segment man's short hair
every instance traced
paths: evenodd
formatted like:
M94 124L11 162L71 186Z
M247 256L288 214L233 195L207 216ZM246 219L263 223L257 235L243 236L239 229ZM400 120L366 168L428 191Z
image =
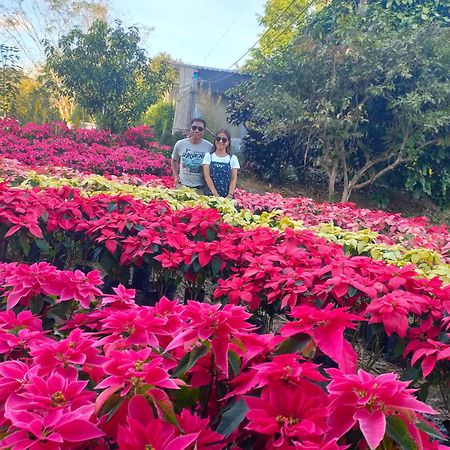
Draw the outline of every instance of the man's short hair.
M204 128L206 129L206 123L204 119L200 118L193 118L191 121L190 125L192 126L194 122L198 122L202 123Z

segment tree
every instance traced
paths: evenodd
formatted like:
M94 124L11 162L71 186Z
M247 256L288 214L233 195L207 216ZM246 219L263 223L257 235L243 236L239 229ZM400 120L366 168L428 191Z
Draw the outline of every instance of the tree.
M382 0L381 5L392 12L399 26L404 27L415 27L421 24L424 24L432 22L437 22L443 25L450 26L450 5L448 0ZM370 0L370 3L379 3L380 0Z
M328 0L267 0L264 9L264 13L259 17L259 21L262 31L258 45L251 53L251 56L245 64L246 71L253 71L257 70L258 64L263 63L266 58L272 56L278 52L283 51L304 28L313 14L323 8Z
M329 180L329 195L333 199L336 180L341 178L343 186L342 201L347 200L353 191L367 186L402 164L418 159L420 155L432 148L445 146L449 130L450 81L448 69L449 47L441 44L449 41L449 29L432 24L422 25L415 28L398 27L391 14L376 4L362 14L360 8L326 16L328 20L319 22L320 30L313 26L299 35L284 51L261 63L252 80L234 92L234 99L231 105L231 121L247 123L253 143L260 153L265 149L269 151L265 161L275 169L274 160L280 166L301 161L313 163L325 171ZM289 148L280 147L279 143L289 143ZM278 143L277 158L272 154Z
M147 108L159 98L162 92L169 87L171 79L168 63L163 61L152 69L151 62L143 49L139 47L140 38L139 31L135 26L125 30L118 21L113 28L103 21L96 21L86 34L79 29L74 29L60 40L57 47L47 46L47 65L60 81L62 92L70 96L91 115L99 126L115 132L122 130L136 122Z
M55 104L52 93L45 85L39 77L37 79L26 75L22 75L18 87L18 92L11 109L11 115L22 123L26 123L30 122L41 123L61 119Z
M19 49L24 64L38 71L45 56L44 40L50 43L55 46L60 38L70 29L77 27L86 31L96 19L107 19L108 8L106 0L10 0L6 2L0 2L0 29L4 40Z
M263 31L259 45L259 50L263 56L268 56L279 50L287 47L293 39L306 24L310 14L321 9L327 0L267 0L265 5L264 12L259 21L263 28Z
M16 48L7 46L3 44L0 44L0 117L4 117L10 114L13 101L17 95L18 91L18 86L21 76L21 69L17 63L18 59L17 50Z
M142 119L142 123L148 125L153 128L155 139L162 144L166 144L166 140L172 133L172 129L175 112L175 106L173 102L162 99L148 108Z

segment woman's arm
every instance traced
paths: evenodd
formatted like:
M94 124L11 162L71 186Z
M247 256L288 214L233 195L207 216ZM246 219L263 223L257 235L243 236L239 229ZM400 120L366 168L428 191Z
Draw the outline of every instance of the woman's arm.
M212 179L210 175L210 169L209 164L203 164L203 170L205 181L213 196L217 197L219 196L217 191L215 187Z
M237 168L233 168L232 170L231 168L231 177L228 195L227 197L229 198L233 198L236 187L237 181L237 174L238 170Z

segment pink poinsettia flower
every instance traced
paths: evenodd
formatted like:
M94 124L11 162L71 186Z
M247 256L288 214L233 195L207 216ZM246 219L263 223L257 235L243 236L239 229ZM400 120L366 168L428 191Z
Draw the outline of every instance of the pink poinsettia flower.
M239 335L239 339L232 342L231 349L237 353L240 357L242 362L241 365L242 367L264 361L273 351L278 344L285 340L284 338L278 335L268 334L259 334L246 332Z
M282 383L293 387L305 379L318 382L327 380L318 370L318 365L306 361L302 361L302 358L294 354L287 354L274 356L271 362L256 364L251 367L249 371L245 372L233 379L232 384L237 387L224 398L226 398L247 393L251 390L259 388L276 383Z
M10 331L11 332L6 332L0 329L0 354L9 354L13 352L18 356L20 354L27 354L32 346L36 346L41 341L43 345L46 342L52 342L50 339L46 338L46 332L40 331L33 331L26 329L20 329L16 332Z
M406 388L409 383L399 381L395 373L387 373L376 377L360 369L357 374L346 374L338 369L326 369L332 379L327 388L330 394L330 412L328 421L330 426L328 434L329 439L341 437L357 423L371 450L377 448L385 435L386 427L386 416L395 415L399 417L409 426L415 428L414 423L417 417L416 412L420 413L435 414L433 409L413 397L414 390Z
M42 322L40 318L32 314L30 310L25 310L20 312L16 315L12 310L8 310L0 312L0 329L2 328L11 331L17 331L21 329L27 329L31 331L42 331Z
M108 315L100 321L101 325L101 332L107 335L100 341L102 345L108 344L112 344L116 343L118 337L124 338L126 345L149 345L155 347L159 346L157 334L169 334L165 329L167 322L165 318L157 316L150 308L136 308L114 309L110 310ZM105 353L110 350L106 349Z
M184 259L182 252L172 251L168 251L167 249L163 249L161 254L154 257L154 259L160 262L163 268L169 268L167 269L177 268L181 265Z
M5 279L4 284L9 290L7 294L7 309L11 309L19 303L28 304L31 298L42 293L48 293L50 287L59 280L60 273L57 269L46 262L41 262L30 265L24 264L18 265L10 275Z
M328 430L327 420L328 412L328 399L326 393L318 386L306 381L303 381L293 388L282 384L270 385L263 389L261 398L253 397L245 397L245 401L249 409L246 416L249 422L245 429L269 436L270 444L277 448L283 445L293 445L294 442L300 444L307 442L322 444L330 441L324 439L324 435Z
M16 224L10 228L5 235L6 238L14 234L21 229L25 228L34 236L38 238L43 239L42 231L39 225L39 217L36 211L30 211L20 217L10 219L13 224Z
M209 428L209 419L203 419L185 409L183 409L178 419L179 425L186 435L194 434L198 434L195 443L195 448L199 450L222 450L227 444L224 440L224 436L214 431Z
M406 291L397 290L391 293L375 299L367 306L366 313L372 314L369 323L382 323L389 337L395 331L401 337L405 337L409 324L408 320L409 312L420 315L421 311L421 306L426 300L421 296L416 295Z
M122 388L121 395L124 396L132 389L137 389L144 388L147 390L153 387L172 389L179 389L179 385L184 384L181 380L171 379L167 371L163 367L163 358L154 355L152 349L148 347L141 350L126 350L122 351L112 350L109 356L109 360L103 365L103 371L109 376L97 385L96 389L113 388Z
M230 303L238 305L242 302L248 304L251 310L254 310L258 308L261 302L261 298L257 294L254 284L247 282L239 275L234 275L224 280L220 279L218 281L218 286L214 292L214 297L218 298L221 296L227 296L230 302Z
M154 418L153 412L147 400L141 396L135 396L129 401L128 411L127 424L119 427L117 442L121 450L143 450L147 449L162 450L183 450L189 448L194 443L198 436L198 433L192 433L180 436L176 429L173 425L163 421L159 418Z
M184 311L183 316L187 323L186 330L179 333L167 347L165 351L168 351L182 346L186 349L199 340L210 340L213 353L215 357L216 364L222 371L227 378L228 376L228 353L231 337L234 335L238 336L240 333L253 330L254 326L245 321L252 316L244 310L244 308L232 305L226 305L222 308L217 304L211 305L193 301L189 301L187 306Z
M67 271L62 272L58 282L53 285L47 292L58 296L60 301L75 300L79 301L82 307L88 309L91 302L102 295L102 291L97 286L102 285L103 281L98 270L93 270L86 274L78 270L74 271L75 272Z
M35 364L40 366L41 375L51 373L56 367L68 368L66 367L87 366L101 367L105 361L105 357L101 356L97 347L101 344L89 334L79 329L72 330L67 338L57 341L53 341L49 340L44 343L32 343L31 348L31 353Z
M5 437L0 442L0 448L41 450L45 449L58 450L64 450L102 436L103 432L89 420L93 412L93 405L84 406L72 411L66 408L34 411L30 409L28 404L20 399L16 394L12 394L8 399L5 406L5 415L13 424L8 431Z
M113 288L114 294L108 294L104 295L101 302L102 306L106 305L111 304L115 307L126 308L124 307L132 308L136 308L137 306L134 300L136 291L133 289L126 289L121 283L117 288Z
M55 371L46 377L35 375L29 376L29 382L24 385L19 395L25 403L28 400L30 407L38 407L43 409L62 408L69 407L72 411L86 405L92 405L95 393L85 389L88 382L78 380L78 372L74 369L67 369L61 373Z
M23 362L16 360L11 360L0 363L0 401L3 403L11 393L21 390L23 386L27 384L32 376L37 373L37 365L31 368Z
M344 333L345 329L354 329L356 325L354 322L364 320L362 317L348 312L348 308L334 308L332 304L328 304L325 308L320 309L305 305L293 308L290 315L298 320L285 324L280 331L281 336L291 336L301 332L311 336L321 351L338 363L339 367L348 372L356 372L357 356L355 351L349 342L344 339Z
M404 354L406 355L412 352L411 365L412 367L418 360L422 359L421 365L423 377L427 377L431 373L438 361L450 361L450 345L433 339L427 339L419 342L411 341L405 349Z

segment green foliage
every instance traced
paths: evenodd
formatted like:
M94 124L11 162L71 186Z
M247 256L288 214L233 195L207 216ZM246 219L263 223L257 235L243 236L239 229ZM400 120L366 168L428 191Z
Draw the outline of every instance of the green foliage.
M414 28L421 24L432 22L439 22L443 24L450 25L450 5L448 0L383 0L381 3L384 7L393 13L399 26L406 27L412 27ZM372 0L372 2L377 3L380 1L378 0Z
M20 66L17 64L18 60L18 50L14 47L7 46L3 44L0 44L0 118L10 114L13 102L18 92L18 86L21 76Z
M175 111L175 105L171 101L161 100L148 108L141 120L144 124L151 126L154 132L155 140L164 145L168 145L172 134L172 129Z
M292 41L300 29L306 26L308 15L315 11L320 10L327 1L321 0L267 0L264 10L264 14L260 17L259 21L263 28L263 32L261 38L259 48L253 52L253 56L254 60L260 60L277 52L287 47Z
M249 131L245 150L261 165L259 172L280 170L282 165L294 165L298 168L303 163L319 166L328 176L330 199L334 196L335 183L340 179L343 187L342 200L347 200L353 190L363 188L403 164L418 161L433 147L444 151L433 154L438 159L447 153L450 117L450 78L449 74L450 48L444 44L450 41L450 29L434 23L419 24L415 27L399 27L397 18L391 11L374 4L363 10L356 3L335 1L315 16L308 25L290 44L286 49L257 64L253 78L233 91L229 117L233 123L244 123Z
M60 80L62 84L61 88L63 92L75 99L77 103L93 116L98 126L118 132L136 123L146 109L158 99L163 91L167 89L170 80L167 62L163 62L155 69L150 66L151 62L143 49L139 47L140 38L139 31L135 26L125 30L118 21L113 28L103 21L96 21L85 34L79 29L75 29L59 40L58 47L48 45L46 49L48 59L47 64Z
M0 4L0 28L5 38L21 51L21 59L26 66L32 65L36 71L40 69L45 51L44 41L48 41L55 46L61 36L69 30L77 27L86 31L96 19L106 19L108 12L108 0L9 0Z
M57 110L54 105L52 93L40 80L25 76L22 76L18 88L18 92L11 109L11 115L22 123L34 122L38 124L61 119Z

